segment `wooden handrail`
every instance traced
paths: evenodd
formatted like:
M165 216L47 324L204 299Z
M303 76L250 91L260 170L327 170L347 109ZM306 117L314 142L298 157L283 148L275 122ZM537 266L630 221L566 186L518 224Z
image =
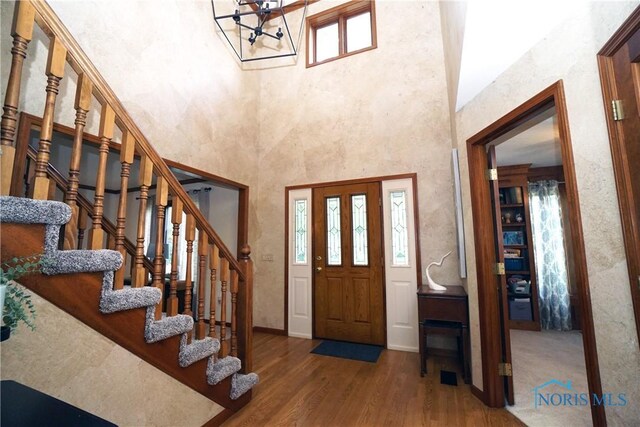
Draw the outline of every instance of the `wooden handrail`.
M181 199L186 213L193 215L198 229L207 234L209 243L213 243L219 248L220 256L228 261L231 269L237 272L241 282L246 282L245 274L236 258L230 251L191 199L165 163L135 123L113 91L50 6L43 0L29 0L36 11L35 21L48 37L57 39L67 50L67 61L76 73L86 75L93 84L93 94L102 105L109 105L115 114L115 123L119 128L128 130L133 136L137 142L136 147L143 154L150 158L154 166L154 172L167 181L170 192Z
M56 185L61 191L65 192L67 188L68 182L63 176L53 165L49 164L47 168L47 173L50 179L54 181ZM93 205L82 194L78 193L76 195L76 200L79 207L84 211L90 214L93 209ZM109 219L102 217L102 226L104 230L109 236L116 236L116 227ZM124 245L126 251L134 260L136 247L130 240L125 238ZM30 159L35 161L37 156L37 150L30 145L27 149L27 155ZM149 269L151 272L153 269L153 264L146 256L143 260L145 268Z

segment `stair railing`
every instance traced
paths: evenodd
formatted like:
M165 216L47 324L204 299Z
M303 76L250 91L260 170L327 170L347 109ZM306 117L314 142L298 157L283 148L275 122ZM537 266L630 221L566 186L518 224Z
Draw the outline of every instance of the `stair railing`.
M115 249L125 256L126 195L130 168L136 153L142 158L138 180L140 191L134 264L133 287L147 285L144 261L145 224L149 190L155 178L156 186L155 193L157 237L152 274L153 284L164 293L164 221L172 221L174 242L179 236L181 212L186 214L187 271L184 314L192 314L196 319L193 337L202 340L206 335L205 314L210 316L209 335L217 337L216 322L220 325L221 356L233 355L241 359L244 371L250 371L252 363L252 301L253 267L248 244L243 245L238 261L232 254L135 123L106 82L48 4L42 0L21 0L16 3L12 33L13 40L12 59L1 125L2 171L0 191L8 195L12 180L16 179L14 144L23 64L29 42L32 38L34 21L50 39L46 69L47 82L43 117L30 196L36 199L49 199L51 187L48 170L53 134L53 121L59 87L67 62L78 76L78 81L74 107L76 111L75 132L65 201L72 207L72 219L67 226L70 237L77 234L83 220L79 203L78 189L84 130L93 95L101 105L99 133L100 142L98 167L96 171L95 192L88 239L88 249L101 249L109 244L104 227L104 198L108 154L116 126L121 130L121 178L119 203L113 242ZM171 259L170 287L166 316L178 315L177 292L177 256ZM118 271L114 283L115 290L123 287L124 271ZM196 240L198 268L192 272L191 261ZM220 314L216 314L217 280L220 284ZM210 288L209 313L204 313L206 288ZM171 218L164 218L170 196L173 205ZM156 312L156 319L163 315L160 304ZM191 303L191 297L195 292L198 301ZM231 313L227 313L227 304L231 305Z

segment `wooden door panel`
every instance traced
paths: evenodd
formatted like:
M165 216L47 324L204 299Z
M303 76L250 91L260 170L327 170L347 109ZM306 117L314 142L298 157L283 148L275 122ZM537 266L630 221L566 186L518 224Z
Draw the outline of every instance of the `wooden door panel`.
M315 337L383 345L385 338L385 323L383 294L382 265L381 213L379 204L380 183L356 184L316 188L313 193L314 263L314 327ZM353 246L360 248L357 258ZM364 205L360 199L365 195ZM364 244L365 239L367 243L365 253Z

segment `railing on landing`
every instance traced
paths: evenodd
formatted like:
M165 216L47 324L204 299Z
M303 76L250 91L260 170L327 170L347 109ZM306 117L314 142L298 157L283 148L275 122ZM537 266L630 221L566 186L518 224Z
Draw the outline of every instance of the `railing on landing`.
M74 107L76 111L74 142L71 155L65 201L72 209L72 219L66 227L65 247L73 249L81 218L78 191L84 128L93 95L101 105L99 133L100 143L91 226L89 230L88 245L89 249L101 249L108 245L103 226L105 187L109 146L117 126L122 132L120 160L121 164L119 200L115 228L115 249L126 257L125 236L128 185L131 167L136 153L141 157L139 178L140 192L137 223L136 247L132 285L138 287L146 285L144 258L145 226L149 189L156 176L156 247L152 273L153 285L164 291L164 246L165 211L171 197L173 240L169 294L166 311L167 317L178 314L177 280L178 276L178 244L184 211L186 215L185 233L186 245L186 282L184 314L195 315L194 338L201 339L207 335L205 316L209 313L210 323L208 335L221 340L221 357L231 354L241 359L244 371L250 371L252 363L252 300L253 266L248 245L244 245L238 262L132 119L114 93L47 3L41 0L22 0L17 3L12 31L13 41L12 60L1 125L2 165L1 194L9 194L12 179L21 179L13 173L16 152L14 146L23 64L35 22L50 39L46 69L47 80L46 95L31 197L38 199L48 199L51 183L48 171L50 153L57 148L52 144L53 122L58 90L67 62L78 76ZM124 284L124 266L115 274L114 289L121 289ZM193 246L197 235L197 271L192 271ZM216 314L218 282L220 286L220 311ZM209 312L205 314L205 294L210 294ZM162 305L158 304L156 318L162 317ZM192 294L197 294L197 300L191 305ZM220 322L219 337L215 325ZM231 330L229 335L226 327L230 322ZM230 306L231 313L227 313L227 302Z

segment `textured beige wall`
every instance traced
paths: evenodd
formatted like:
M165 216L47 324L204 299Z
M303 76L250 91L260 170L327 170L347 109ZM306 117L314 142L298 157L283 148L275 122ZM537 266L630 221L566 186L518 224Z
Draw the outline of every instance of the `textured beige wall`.
M106 80L147 138L162 156L250 185L254 174L258 140L256 123L251 117L257 93L257 74L243 73L215 30L210 1L183 2L178 0L152 1L59 1L51 0L50 5ZM23 80L20 110L41 116L43 112L46 81L44 71L49 39L37 28L29 45ZM72 126L75 118L73 103L77 78L71 68L67 67L58 98L55 121ZM5 92L12 39L9 35L14 1L1 1L2 100ZM96 134L100 108L95 98L89 117L88 131Z
M200 426L222 411L222 407L152 366L37 295L32 296L37 310L36 329L34 333L22 325L1 346L1 379L16 381L69 403L121 426Z
M252 223L256 277L254 297L254 321L256 325L277 328L284 328L284 186L375 176L418 172L419 226L423 266L447 252L456 250L452 183L450 125L438 2L377 1L376 5L378 49L310 68L305 68L303 52L296 66L261 70L259 181L257 189L257 216ZM444 283L460 284L455 257L450 257L436 277ZM337 2L323 1L310 6L310 14L334 6ZM261 261L264 253L274 254L274 262Z
M597 52L638 4L634 2L603 2L577 3L573 16L532 49L461 110L456 115L458 143L461 156L467 252L469 274L468 285L471 312L474 384L481 389L479 331L477 324L477 287L471 209L466 143L468 138L558 80L564 83L579 196L599 361L603 388L606 392L627 393L630 404L623 408L608 407L607 412L610 425L631 425L640 418L640 355L634 321L609 144L596 59Z

